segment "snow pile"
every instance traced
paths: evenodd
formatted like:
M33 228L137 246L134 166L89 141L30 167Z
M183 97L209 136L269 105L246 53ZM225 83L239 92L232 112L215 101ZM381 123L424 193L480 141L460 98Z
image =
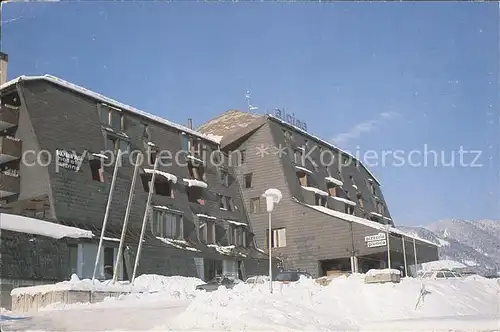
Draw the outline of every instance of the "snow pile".
M327 286L321 286L313 280L302 280L294 284L283 285L275 284L273 294L269 293L268 284L238 284L231 290L221 288L214 292L199 292L186 310L167 322L165 325L156 327L157 330L190 330L217 331L224 330L299 331L352 330L367 327L368 331L373 323L383 319L386 328L391 320L413 319L434 321L438 318L454 316L457 321L465 317L487 315L486 319L475 321L476 328L481 325L491 327L500 311L498 299L499 285L491 280L461 280L427 281L424 294L416 307L422 288L421 280L412 278L404 279L398 284L364 284L362 275L356 275L336 278ZM415 328L419 325L412 322L405 330Z
M451 260L437 260L439 261L434 261L420 264L422 265L422 270L425 271L433 271L443 269L448 269L450 270L455 269L464 268L467 266L459 262Z
M129 294L124 294L118 297L111 297L105 298L103 302L95 303L81 303L71 304L55 303L44 307L39 311L47 311L60 310L98 308L125 308L138 306L142 307L146 304L153 305L170 301L187 300L194 298L195 294L195 289L197 285L203 284L203 281L197 278L176 276L169 277L165 276L150 274L146 274L137 277L134 282L133 288L147 290L143 292L133 292Z
M118 282L113 284L112 280L103 281L87 279L80 280L76 274L73 274L70 280L61 282L54 284L39 285L39 286L22 287L16 288L11 291L11 295L14 296L25 294L33 295L38 294L43 294L55 291L67 291L71 290L90 291L122 292L126 293L133 292L147 292L148 288L135 285L131 285L127 282Z

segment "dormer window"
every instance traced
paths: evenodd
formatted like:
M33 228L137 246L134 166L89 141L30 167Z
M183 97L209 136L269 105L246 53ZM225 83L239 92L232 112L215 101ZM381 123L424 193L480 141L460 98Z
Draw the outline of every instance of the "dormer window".
M206 177L203 165L195 165L192 161L188 161L187 165L188 167L189 174L191 179L193 179L201 181L205 181L205 177Z
M315 194L315 205L319 206L323 206L326 207L327 203L327 196L324 196L319 194Z
M119 132L124 130L124 118L123 114L121 110L110 106L105 104L100 104L99 109L101 118L101 122L105 125L108 126L114 130Z

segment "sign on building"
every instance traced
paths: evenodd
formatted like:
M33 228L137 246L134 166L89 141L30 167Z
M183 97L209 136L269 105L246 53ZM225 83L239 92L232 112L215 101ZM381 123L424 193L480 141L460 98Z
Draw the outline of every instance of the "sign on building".
M78 172L82 163L84 157L73 152L71 152L64 150L56 150L57 159L58 167L62 167Z
M384 238L384 240L371 241L367 242L367 247L371 248L378 247L387 246L387 242Z
M367 247L372 248L377 247L386 246L387 244L386 234L381 232L381 233L374 235L369 236L365 236L365 241L367 245Z
M384 233L380 233L378 234L369 236L365 236L365 242L369 242L373 241L384 240L386 239L386 234Z

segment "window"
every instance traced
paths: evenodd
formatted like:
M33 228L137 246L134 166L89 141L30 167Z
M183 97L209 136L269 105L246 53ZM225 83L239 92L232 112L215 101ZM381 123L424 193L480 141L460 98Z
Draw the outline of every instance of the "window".
M445 278L444 273L442 272L437 272L436 277L436 278L441 279Z
M303 151L298 149L295 149L293 155L294 159L294 163L297 164L302 164L302 157Z
M240 157L240 165L244 164L246 161L246 150L241 150Z
M334 183L328 182L327 181L327 186L328 192L330 196L337 197L337 188L338 188Z
M296 173L298 178L301 185L302 186L308 186L308 182L307 175L304 171L297 171Z
M187 152L188 150L189 152L189 137L187 135L183 134L181 140L182 140L181 145L182 150Z
M246 240L247 233L244 226L239 226L229 225L228 229L227 230L227 236L228 242L230 245L234 245L238 247L246 247L247 245L247 238Z
M229 187L229 175L227 171L223 170L221 170L220 173L220 179L222 184L227 187L228 185Z
M155 182L153 188L153 194L169 197L174 198L173 188L172 183L165 178L157 174L155 177ZM149 186L151 182L152 178L152 174L142 174L141 177L144 191L149 193Z
M117 131L121 131L122 129L122 114L117 111L112 110L110 114L110 123L111 128Z
M362 196L360 195L358 195L358 206L362 209L364 209L364 201Z
M247 188L247 189L252 187L252 173L248 173L250 174L245 174L244 177L245 188Z
M293 139L293 135L291 131L284 129L283 132L285 140L286 141L292 141Z
M372 195L376 195L376 189L374 183L370 180L369 179L369 184L370 190Z
M327 197L322 195L316 194L315 195L315 205L320 206L326 206L327 204Z
M123 131L124 129L124 121L122 112L119 109L113 108L107 105L102 104L100 105L101 121L102 123L112 128L113 130L118 131Z
M354 214L354 206L353 206L349 204L345 204L345 209L344 213L352 215Z
M104 255L104 263L103 261L104 269L105 279L110 280L108 279L112 279L113 275L114 265L114 248L110 247L105 247L103 257Z
M197 203L201 205L205 205L205 201L203 198L203 192L202 188L194 186L189 186L191 187L185 187L188 189L186 189L188 197L188 201L192 203Z
M204 167L201 165L195 165L191 162L190 161L186 164L188 165L188 169L190 176L191 179L195 179L201 181L205 181L205 176Z
M271 231L272 235L271 240L271 248L286 247L286 228L281 228L277 229L274 229ZM269 231L267 228L266 233L266 240L267 246L269 249Z
M217 198L220 204L220 209L225 209L224 196L220 194L216 194L217 196Z
M77 270L78 260L78 246L73 244L69 244L68 246L69 254L69 277L73 274L77 274L78 268Z
M173 213L168 211L157 210L153 210L154 235L167 238L183 238L183 219L182 215Z
M201 242L208 244L215 244L216 241L215 236L216 232L215 231L215 222L210 220L203 220L205 221L200 221L201 225L200 226L200 238Z
M101 160L97 159L93 159L88 161L91 169L91 172L93 180L101 182L104 182L103 170Z
M118 143L119 141L119 150L121 150L123 152L129 152L129 143L127 141L123 140L119 140Z
M455 274L451 272L445 271L447 272L443 272L445 277L448 278L456 278Z
M257 198L251 198L250 203L250 209L251 213L259 213L261 212L260 205L260 197L255 197Z
M235 206L231 197L218 194L218 196L220 200L220 207L221 209L231 211L236 210L236 206Z
M381 202L377 202L377 211L378 213L383 215L385 212L385 208L383 203Z
M107 134L106 137L106 150L108 151L112 151L116 154L119 149L123 152L129 152L129 143L127 140L121 139L113 135Z
M201 149L199 148L201 147L199 139L194 137L192 137L188 139L188 151L191 153L196 154L200 154Z

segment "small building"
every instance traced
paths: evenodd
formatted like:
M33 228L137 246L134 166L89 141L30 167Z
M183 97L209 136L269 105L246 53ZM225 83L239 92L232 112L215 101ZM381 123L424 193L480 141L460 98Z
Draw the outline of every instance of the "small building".
M63 239L65 250L49 241L42 252L24 237L16 238L12 245L2 245L2 258L15 252L26 267L16 270L3 259L0 278L4 284L14 280L26 280L25 284L33 284L38 280L62 281L75 273L81 278L92 277L109 194L113 180L115 161L119 163L104 236L104 245L97 275L99 279L110 278L113 273L137 155L141 153L145 158L139 167L125 240L125 252L119 276L128 280L131 276L145 212L147 221L138 274L150 273L198 277L207 280L221 273L239 275L242 279L248 274L267 274L268 257L255 246L254 234L248 219L234 167L223 163L217 165L201 160L202 153L216 154L220 143L212 137L142 111L53 76L22 76L3 84L0 89L0 213L28 217L90 231L95 235L91 238ZM39 264L34 272L32 256L57 257L61 262L53 272L54 265ZM153 191L150 205L146 206L150 185ZM2 243L12 235L2 232ZM158 165L153 184L152 177L156 160Z
M239 162L235 172L255 235L257 245L261 248L268 248L268 218L262 193L270 187L279 189L283 195L282 201L276 206L272 216L272 248L282 260L285 268L304 270L316 276L342 272L365 272L371 269L388 267L388 251L390 247L391 267L404 270L405 256L407 266L415 265L415 255L419 263L438 259L438 246L431 242L411 236L396 228L383 195L380 183L361 161L339 148L307 132L307 124L281 110L265 115L230 110L199 127L199 131L208 135L216 135L221 138L220 147L229 156L236 155Z

